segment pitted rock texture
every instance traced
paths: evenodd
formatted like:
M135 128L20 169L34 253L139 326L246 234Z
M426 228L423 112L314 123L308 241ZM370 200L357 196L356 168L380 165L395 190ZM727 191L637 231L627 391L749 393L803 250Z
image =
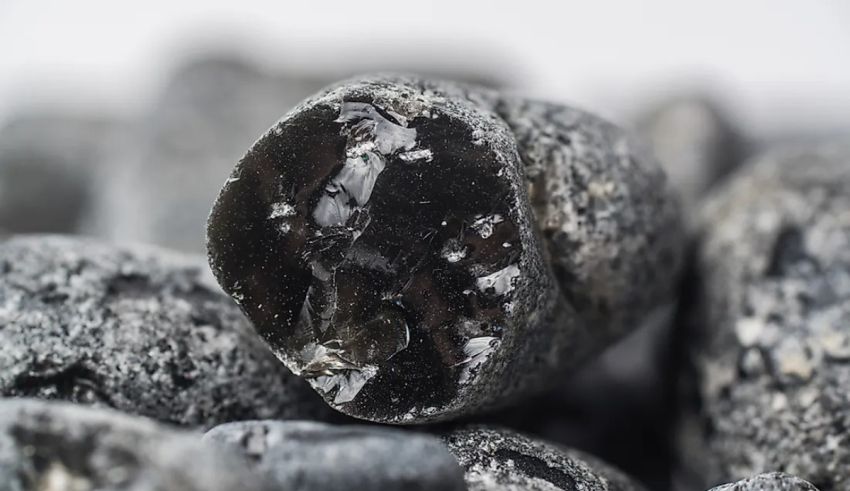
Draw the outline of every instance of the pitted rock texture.
M501 97L495 92L450 83L395 76L377 76L344 83L303 102L258 141L236 167L213 208L208 225L209 261L220 284L237 301L284 363L307 380L335 408L349 415L383 422L408 423L448 419L506 403L551 384L608 343L631 330L670 299L680 259L681 227L661 170L618 129L586 113L560 106Z
M335 426L314 422L248 421L225 424L214 428L205 435L206 441L240 452L251 464L257 472L267 475L281 490L298 491L320 490L325 491L425 491L429 490L466 491L461 468L439 439L432 436L376 426Z
M768 473L712 488L710 491L818 491L818 489L810 483L796 477L781 473Z
M106 406L176 424L209 426L233 420L262 417L313 419L325 416L330 412L307 385L284 368L258 339L238 309L206 276L203 260L159 250L112 246L91 240L49 236L17 236L0 243L0 395L57 399Z
M591 456L575 450L559 447L549 443L533 439L506 429L474 426L451 431L444 438L449 448L465 470L468 491L644 491L643 487L619 471Z
M685 422L685 448L698 454L684 457L712 484L779 469L810 481L821 490L832 491L850 488L850 432L850 301L850 149L843 145L804 149L789 149L768 153L749 166L711 199L704 210L697 264L699 289L694 315L698 328L689 335L699 380L701 411Z
M147 419L127 416L116 412L62 403L23 399L0 399L0 491L44 490L81 491L107 490L112 491L230 491L238 489L268 491L275 489L260 477L253 475L238 457L204 446L196 435L161 426Z

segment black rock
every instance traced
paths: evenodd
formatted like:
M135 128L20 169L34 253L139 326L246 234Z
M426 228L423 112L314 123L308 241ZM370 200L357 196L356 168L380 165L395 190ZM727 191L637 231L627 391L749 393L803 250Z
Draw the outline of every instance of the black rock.
M653 161L642 157L620 130L586 113L563 107L500 97L487 90L413 78L380 76L342 84L301 104L263 136L238 164L214 206L208 226L209 261L222 287L233 296L282 360L315 387L333 407L349 415L383 422L406 423L446 419L505 403L553 383L612 340L628 332L669 299L681 250L679 221L662 174Z
M207 426L238 419L265 417L311 419L326 416L331 413L307 385L284 368L258 339L236 306L206 277L204 261L159 250L109 246L94 241L53 236L20 236L0 243L0 395L58 399L101 405L178 424Z
M483 427L469 427L453 431L444 437L447 445L465 470L465 478L469 491L489 491L493 490L518 491L575 491L642 491L643 487L619 471L591 456L578 451L557 446L543 441L533 440L521 434L504 429Z
M465 490L463 472L454 458L437 438L428 435L374 426L337 426L308 422L249 421L224 424L214 428L207 433L205 440L239 451L250 461L256 470L268 476L281 490L302 491L312 490L333 491L361 490L368 491Z
M22 114L8 122L0 131L0 229L22 233L39 232L56 233L77 232L84 227L96 191L95 176L106 167L104 161L117 138L123 133L124 126L116 121L108 118L46 114Z
M844 443L850 438L850 300L850 147L843 146L777 151L763 155L714 195L703 211L697 264L696 305L692 314L696 328L688 334L698 377L697 399L683 425L683 462L708 485L779 469L807 479L821 489L834 490L850 488L850 447Z
M230 491L240 489L256 491L270 491L274 488L253 473L236 457L204 446L196 435L161 426L147 419L127 416L119 413L68 404L24 399L0 399L0 491L40 490L51 491L103 490L152 491Z
M818 489L810 483L796 477L781 473L768 473L712 488L710 491L818 491Z

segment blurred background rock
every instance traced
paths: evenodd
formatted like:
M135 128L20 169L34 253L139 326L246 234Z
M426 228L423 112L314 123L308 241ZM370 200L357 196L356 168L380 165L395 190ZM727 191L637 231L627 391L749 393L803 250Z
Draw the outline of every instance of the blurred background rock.
M755 150L781 142L814 140L850 134L850 63L844 62L850 41L850 4L841 1L769 0L686 3L673 0L576 2L528 1L519 3L438 1L410 3L381 0L368 2L180 1L151 0L140 4L103 1L0 0L0 231L84 233L121 241L141 241L193 252L203 251L205 219L212 201L235 163L253 142L296 103L327 84L358 73L380 70L407 71L479 83L540 98L577 105L637 131L650 144L680 191L687 216L709 189ZM673 457L669 442L674 411L674 334L669 322L643 328L602 355L561 389L523 406L493 415L492 420L597 454L659 489L667 487Z

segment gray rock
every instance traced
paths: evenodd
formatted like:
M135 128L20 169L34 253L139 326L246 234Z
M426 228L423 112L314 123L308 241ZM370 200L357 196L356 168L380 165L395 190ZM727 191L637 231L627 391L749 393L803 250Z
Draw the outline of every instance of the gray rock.
M51 232L55 233L76 232L83 226L95 193L95 175L105 167L104 162L113 144L122 133L124 126L113 120L96 117L28 114L13 118L0 131L0 228L10 232Z
M707 96L682 96L667 100L650 110L638 120L637 130L651 146L656 156L669 177L671 184L679 193L688 212L693 212L707 191L742 163L746 149L743 137L731 122L727 114L716 101Z
M504 429L472 426L453 431L444 437L450 450L457 458L466 473L466 480L469 491L575 491L641 491L643 487L621 472L591 456L578 451L561 447L542 441L531 439L521 434Z
M126 490L131 491L230 491L238 489L262 491L274 489L259 477L252 474L237 457L202 445L197 436L156 424L148 419L127 416L116 412L61 403L22 399L0 399L0 491L42 490L47 491Z
M207 278L202 259L177 255L160 250L110 246L90 240L47 236L18 236L0 243L0 365L0 394L65 400L102 405L176 424L208 426L237 419L270 417L310 419L321 417L329 412L305 383L289 373L262 344L236 306Z
M698 327L688 335L699 380L697 391L701 403L683 425L684 461L697 468L691 473L705 477L706 485L778 469L800 476L826 491L850 488L850 448L845 443L850 436L850 305L850 147L834 145L817 148L776 151L762 156L713 196L704 210L697 261L696 306L692 314Z
M710 491L818 491L818 489L810 483L796 477L781 473L768 473L712 488Z
M353 489L367 491L465 490L463 473L456 461L437 438L428 435L376 426L336 426L311 422L247 421L224 424L214 428L205 435L205 440L241 452L258 471L269 476L281 490L304 491L316 490L329 491L347 491Z
M207 230L211 265L222 287L233 296L286 365L309 380L333 407L347 414L380 422L409 423L450 419L514 401L561 381L561 377L670 303L683 246L680 220L661 171L621 130L589 114L571 108L501 96L485 89L402 76L374 76L344 83L303 102L259 140L237 166L213 208Z
M201 252L204 248L204 227L210 206L233 165L259 135L302 98L319 89L326 82L274 73L237 57L218 55L197 58L179 66L145 117L136 123L132 141L115 159L115 164L99 185L102 192L98 199L98 215L92 226L92 233L113 239L154 244L191 252Z

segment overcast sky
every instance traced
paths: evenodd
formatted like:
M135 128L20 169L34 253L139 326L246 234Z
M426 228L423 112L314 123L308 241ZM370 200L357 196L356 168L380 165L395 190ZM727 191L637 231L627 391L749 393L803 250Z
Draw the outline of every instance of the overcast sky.
M850 1L775 0L686 2L679 0L468 2L452 1L279 1L150 0L135 3L111 0L0 0L0 120L15 108L32 104L53 107L82 107L95 104L108 110L138 111L161 84L172 64L186 55L186 49L204 40L252 54L258 59L293 70L356 70L361 66L376 68L385 58L413 66L428 53L435 53L421 63L504 71L518 89L535 96L573 102L618 120L651 97L685 84L703 84L721 89L732 107L756 133L785 128L850 128Z

